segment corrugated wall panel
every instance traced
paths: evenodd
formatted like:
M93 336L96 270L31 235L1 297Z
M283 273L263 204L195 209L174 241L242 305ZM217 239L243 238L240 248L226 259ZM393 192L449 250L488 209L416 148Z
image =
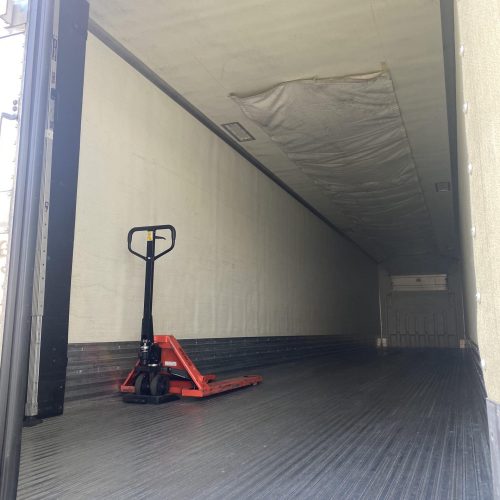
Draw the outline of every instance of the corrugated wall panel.
M202 373L221 373L280 363L323 355L331 355L333 360L336 356L355 351L362 351L375 348L372 340L339 335L337 336L300 336L254 337L223 339L184 339L180 341L183 347ZM111 394L118 394L119 385L137 361L138 341L82 344L70 344L68 348L68 360L66 390L66 401L84 399Z

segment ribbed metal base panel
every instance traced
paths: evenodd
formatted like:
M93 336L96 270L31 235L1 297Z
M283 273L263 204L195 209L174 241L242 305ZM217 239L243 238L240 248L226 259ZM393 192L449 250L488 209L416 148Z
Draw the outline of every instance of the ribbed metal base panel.
M495 498L500 500L500 404L488 399L487 402L487 410L489 431L492 468L493 489Z
M264 376L264 384L203 400L186 399L160 406L126 405L117 398L104 398L68 404L65 415L51 419L37 427L24 429L19 498L79 498L258 499L308 498L315 499L492 499L491 473L484 394L471 357L464 351L402 351L379 355L368 352L298 361L255 370Z
M329 353L333 355L371 346L375 347L375 338L363 339L340 335L330 336L282 336L197 339L183 339L179 342L203 374L214 371L218 373L280 363L297 359L302 359ZM65 401L79 400L118 392L119 386L137 360L138 342L133 342L118 342L79 344L69 344Z

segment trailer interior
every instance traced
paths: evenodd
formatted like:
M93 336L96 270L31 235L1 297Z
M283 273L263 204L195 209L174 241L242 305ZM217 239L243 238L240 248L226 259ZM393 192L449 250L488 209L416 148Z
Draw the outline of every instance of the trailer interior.
M500 253L500 65L500 4L483 0L320 0L309 2L274 0L141 1L123 0L7 0L0 8L1 127L0 228L2 351L0 370L0 498L337 499L500 499Z

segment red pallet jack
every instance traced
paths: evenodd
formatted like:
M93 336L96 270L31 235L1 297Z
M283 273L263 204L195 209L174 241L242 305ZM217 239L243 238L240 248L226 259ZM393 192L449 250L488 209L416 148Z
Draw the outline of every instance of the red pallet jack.
M175 228L170 225L133 227L128 234L128 251L146 261L144 305L141 333L141 340L137 362L121 386L122 399L127 403L158 404L177 399L181 396L188 396L202 398L238 388L259 384L263 379L258 375L250 375L216 381L216 374L202 375L174 337L170 335L154 335L152 312L154 262L172 250L175 246L176 234ZM137 232L146 232L146 255L141 254L132 249L133 234ZM165 237L156 235L157 231L170 230L171 238L171 244L167 249L156 254L155 245L156 240L165 240Z

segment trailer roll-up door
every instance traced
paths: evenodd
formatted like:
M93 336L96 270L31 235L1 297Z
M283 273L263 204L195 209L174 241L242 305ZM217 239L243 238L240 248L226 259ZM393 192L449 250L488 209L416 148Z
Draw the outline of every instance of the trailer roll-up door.
M299 80L282 84L265 92L249 97L233 97L247 117L260 126L307 178L324 193L330 204L330 217L336 219L339 227L379 262L395 254L409 254L430 253L435 250L430 216L422 191L390 75L385 71L334 79Z

